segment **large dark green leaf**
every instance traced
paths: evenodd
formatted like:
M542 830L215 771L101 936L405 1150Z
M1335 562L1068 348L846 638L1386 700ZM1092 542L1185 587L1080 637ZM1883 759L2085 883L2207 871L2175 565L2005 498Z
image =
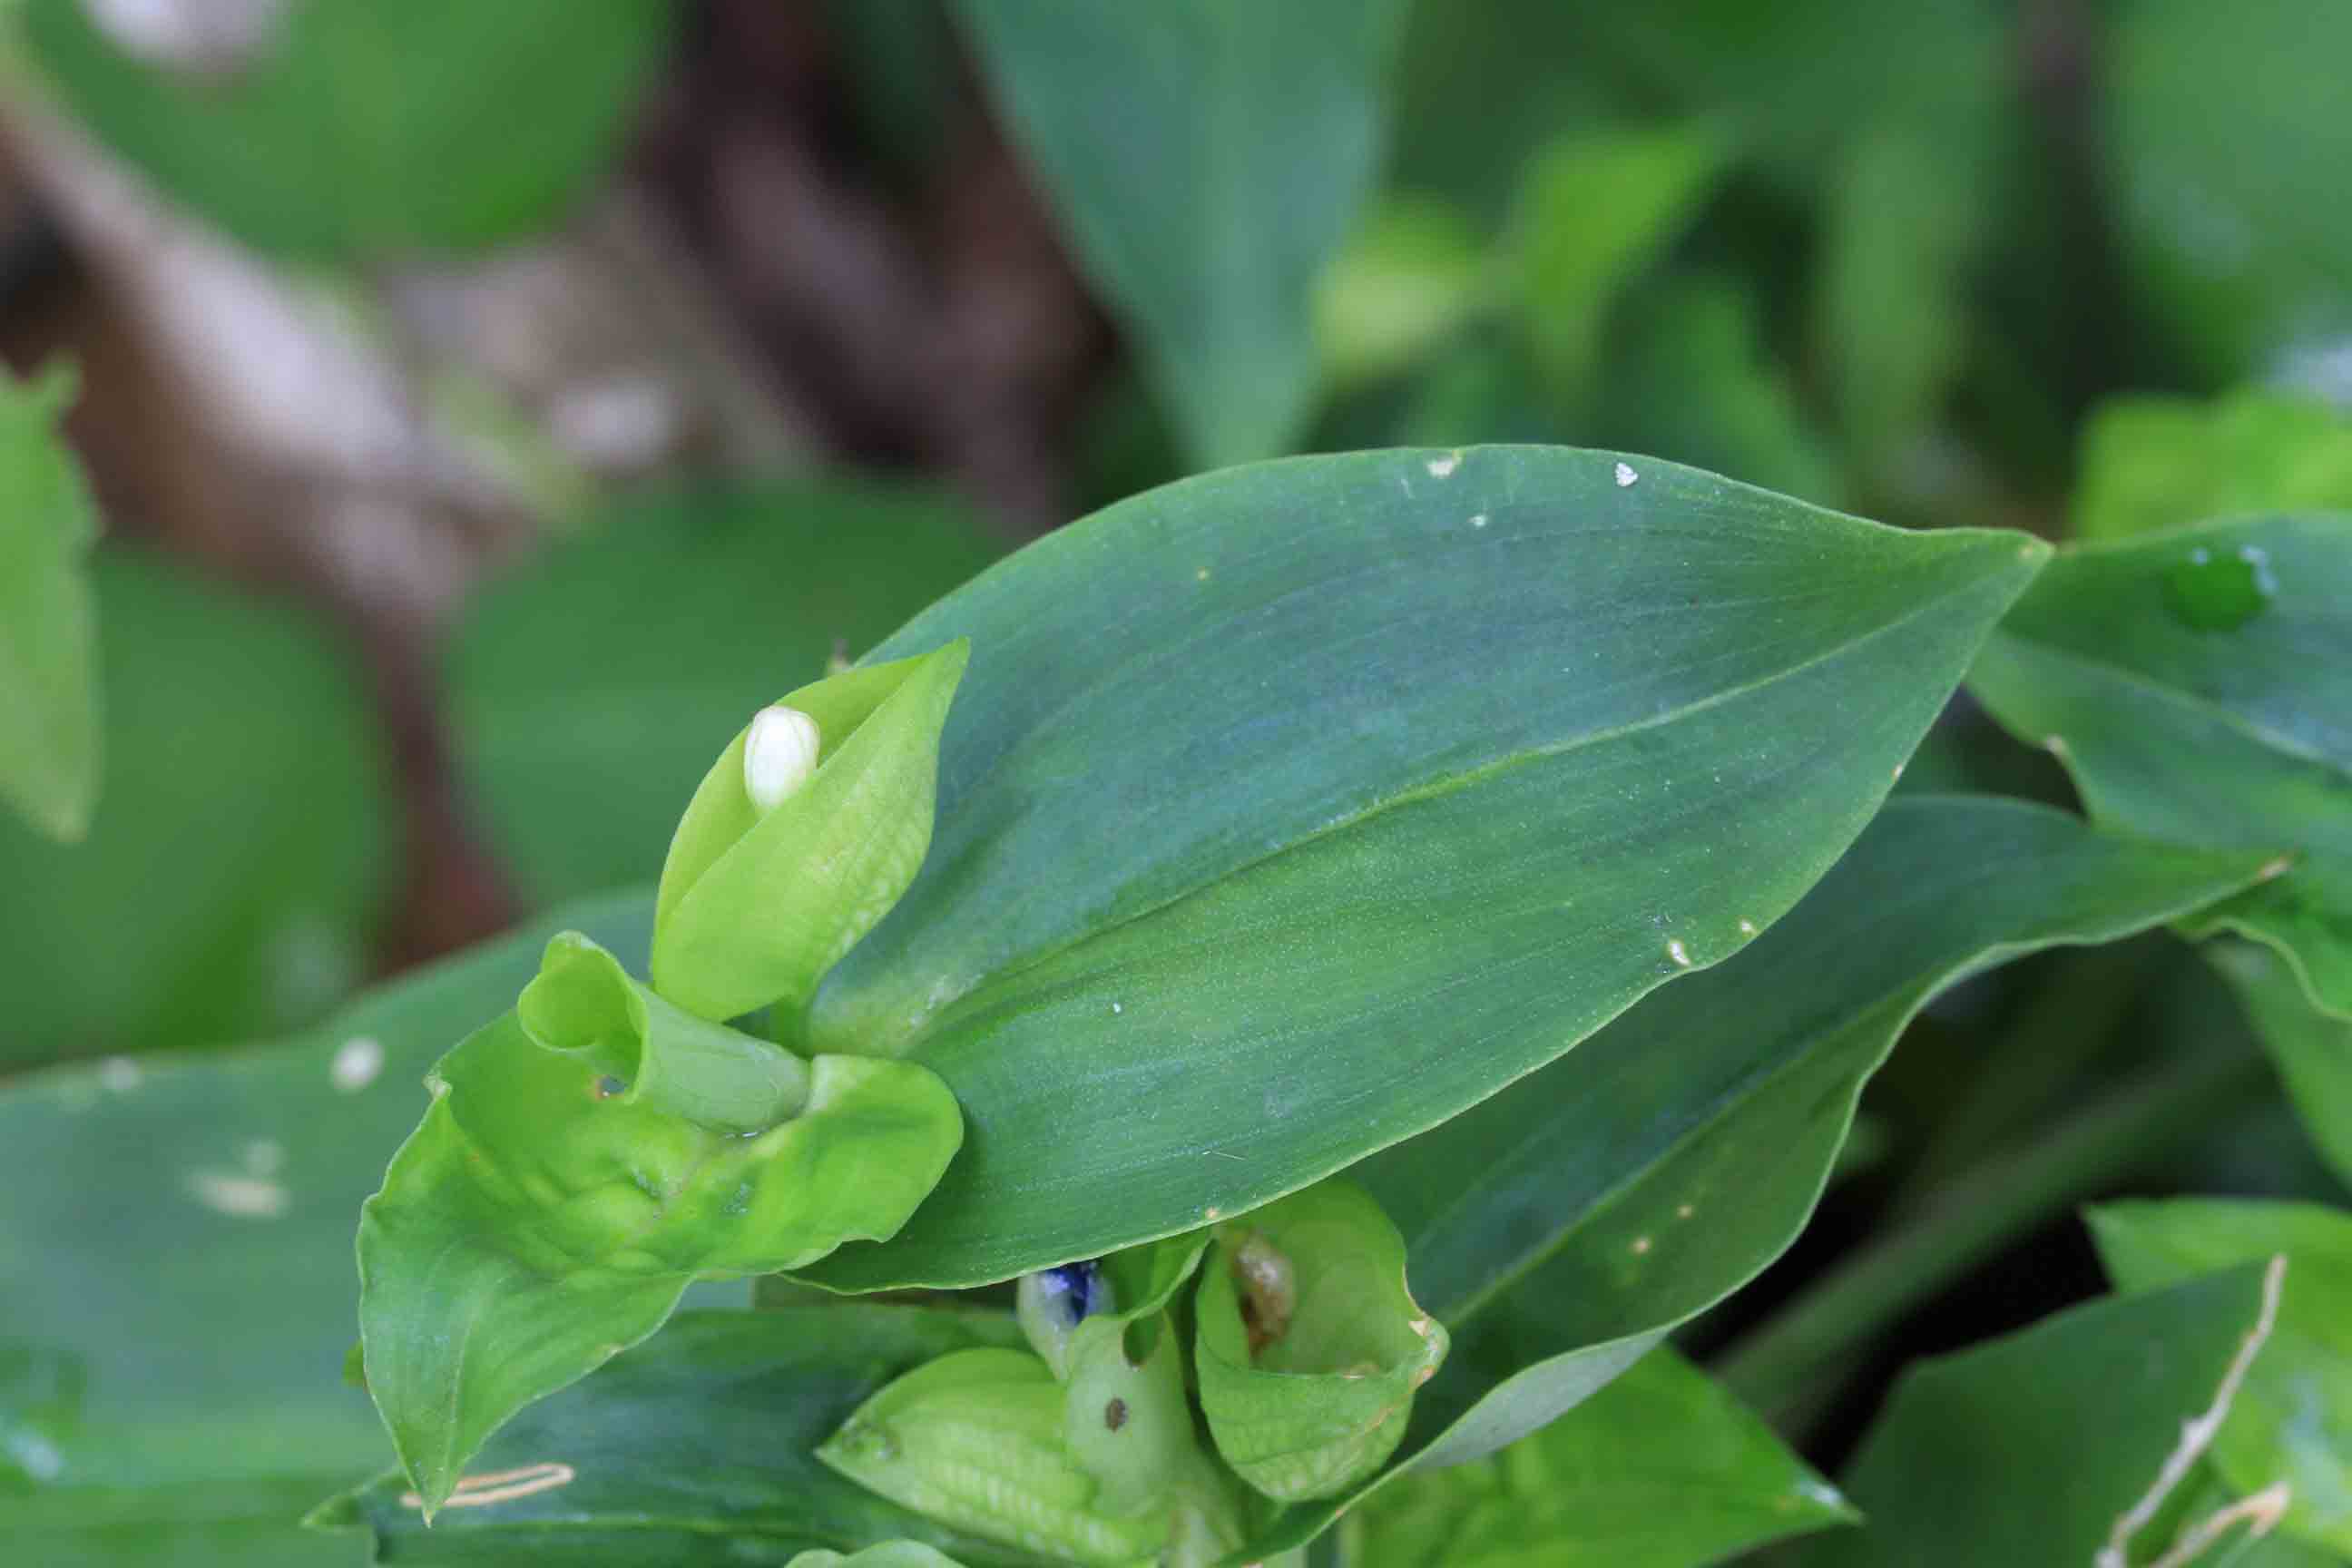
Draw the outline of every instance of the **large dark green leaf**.
M2227 893L2257 875L2259 855L2202 852L2099 836L2065 813L1991 798L1906 797L1891 802L1843 860L1788 918L1733 960L1655 994L1555 1064L1432 1131L1366 1161L1349 1173L1379 1196L1410 1242L1409 1278L1416 1298L1456 1332L1457 1353L1423 1394L1405 1455L1422 1466L1469 1458L1517 1438L1577 1404L1664 1329L1709 1306L1751 1278L1792 1241L1820 1196L1862 1089L1907 1022L1938 989L1992 963L2050 944L2111 941ZM1276 1539L1297 1539L1318 1521L1300 1509Z
M294 1475L131 1489L74 1487L14 1500L0 1494L0 1530L12 1561L37 1568L358 1568L370 1560L365 1541L353 1537L332 1539L299 1528L300 1518L326 1493L350 1479L328 1470L315 1475Z
M360 1203L381 1183L386 1160L425 1107L424 1071L472 1026L512 1003L556 923L581 926L641 963L649 927L650 896L589 905L373 994L304 1038L213 1058L154 1058L53 1070L14 1086L0 1104L0 1542L61 1531L55 1560L135 1563L194 1561L198 1542L215 1541L219 1562L343 1562L351 1555L316 1540L302 1555L292 1521L327 1488L388 1464L391 1449L368 1399L341 1375L358 1328L352 1237Z
M1844 1479L1846 1494L1864 1513L1864 1529L1817 1537L1801 1563L1857 1568L1983 1568L1989 1564L2090 1564L2120 1519L2151 1490L2186 1422L2205 1413L2263 1310L2263 1270L2248 1267L2156 1293L2095 1301L2000 1341L1921 1365L1904 1377ZM2168 1538L2153 1528L2133 1538L2143 1554Z
M2221 6L2198 0L2133 0L2119 8L2112 50L2113 86L2100 96L2109 120L2100 143L2109 155L2132 274L2146 304L2214 385L2273 370L2282 351L2352 331L2352 298L2343 282L2352 272L2352 210L2340 198L2339 173L2352 149L2352 121L2342 113L2341 60L2352 55L2352 11L2304 0L2250 0Z
M0 1039L0 1073L61 1058L230 1042L314 1019L361 975L393 855L384 767L363 692L348 657L303 616L194 579L160 561L108 551L93 562L106 691L103 738L111 777L83 843L63 847L0 818L0 993L9 999Z
M1696 1568L1773 1540L1851 1521L1855 1517L1836 1492L1780 1443L1768 1426L1671 1349L1661 1347L1567 1416L1486 1460L1404 1477L1351 1510L1339 1535L1345 1568Z
M71 842L86 832L98 788L100 753L94 612L83 558L97 533L98 519L80 469L58 437L56 426L75 387L70 372L54 372L25 385L0 370L0 804L11 806L47 836Z
M2064 554L2008 617L1970 671L1969 687L2013 735L2048 747L2066 765L2095 819L2119 828L2192 844L2286 850L2276 878L2198 918L2193 930L2233 929L2282 951L2324 1009L2352 1018L2352 512L2219 521Z
M1031 1557L931 1522L833 1472L814 1451L863 1403L902 1373L958 1349L1023 1342L1010 1315L846 1303L680 1316L649 1344L524 1412L491 1440L474 1468L478 1474L567 1477L544 1489L476 1506L456 1497L427 1531L398 1474L386 1476L323 1510L326 1522L364 1525L375 1532L383 1558L403 1562L586 1564L785 1563L799 1550L852 1550L900 1538L931 1543L971 1568L1030 1563Z
M249 245L312 260L381 260L401 253L481 246L515 238L551 221L601 175L631 106L667 34L668 0L308 0L289 6L253 58L223 73L183 73L134 58L107 36L79 0L26 0L21 22L31 52L71 111L166 192Z
M2234 988L2248 1016L2274 1061L2285 1089L2315 1145L2347 1187L2352 1190L2352 1023L2325 1016L2313 1007L2288 966L2267 950L2247 943L2221 943L2208 951L2216 966Z
M677 818L712 760L760 706L822 674L834 652L856 653L985 566L996 552L968 511L929 492L835 479L819 485L680 495L629 503L484 592L467 606L445 658L445 684L458 767L493 842L530 898L548 902L654 879Z
M2285 1256L2287 1270L2274 1329L2248 1372L2210 1453L2215 1470L2239 1492L2252 1494L2284 1480L2290 1489L2281 1529L2338 1552L2352 1553L2352 1213L2308 1204L2179 1200L2106 1205L2087 1216L2102 1260L2120 1290L2135 1292L2168 1287L2217 1269Z
M1047 538L926 613L877 652L897 658L969 636L972 658L942 745L940 825L926 868L899 905L826 980L809 1021L813 1048L908 1054L947 1078L967 1116L966 1149L900 1238L818 1266L836 1285L971 1284L1109 1249L1259 1205L1454 1114L1562 1052L1649 990L1729 956L1789 908L1862 829L1983 633L2038 567L2044 547L2007 532L1900 533L1659 462L1557 448L1478 448L1307 459L1229 471L1150 493Z
M1309 296L1320 269L1349 237L1375 173L1381 138L1384 81L1403 9L1402 0L1190 0L1184 5L1100 5L1092 0L957 0L1005 119L1059 215L1078 260L1137 336L1139 351L1197 467L1213 467L1287 450L1315 386Z

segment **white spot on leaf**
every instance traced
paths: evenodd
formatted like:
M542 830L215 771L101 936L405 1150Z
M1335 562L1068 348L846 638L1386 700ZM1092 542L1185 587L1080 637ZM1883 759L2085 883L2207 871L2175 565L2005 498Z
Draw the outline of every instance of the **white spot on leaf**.
M1426 464L1427 470L1433 477L1442 479L1449 477L1455 471L1461 462L1461 454L1457 451L1444 456L1429 459Z
M1667 955L1680 967L1690 967L1693 962L1684 942L1678 939L1670 939L1666 945Z
M1630 488L1637 482L1639 478L1637 471L1625 462L1618 461L1614 468L1614 481L1619 488Z
M142 1080L142 1073L136 1062L126 1057L115 1057L105 1059L100 1070L100 1082L105 1089L115 1093L127 1093L138 1088Z

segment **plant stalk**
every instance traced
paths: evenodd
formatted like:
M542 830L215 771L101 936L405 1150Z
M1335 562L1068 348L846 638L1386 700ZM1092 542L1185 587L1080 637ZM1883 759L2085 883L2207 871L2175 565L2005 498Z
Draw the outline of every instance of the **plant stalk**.
M1995 1152L1944 1186L1899 1229L1856 1250L1720 1357L1713 1369L1733 1392L1786 1432L1809 1426L1842 1390L1864 1350L1916 1308L2020 1236L2067 1206L2107 1190L2205 1129L2264 1081L2263 1063L2251 1052L2199 1053L2154 1073L2063 1122L2020 1149Z

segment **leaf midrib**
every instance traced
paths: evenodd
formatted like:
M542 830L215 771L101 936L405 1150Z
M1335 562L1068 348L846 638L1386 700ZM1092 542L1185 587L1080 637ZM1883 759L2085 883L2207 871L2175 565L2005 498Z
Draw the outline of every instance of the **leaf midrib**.
M1547 745L1530 747L1361 803L1348 813L1290 839L1048 947L1008 966L985 973L927 1014L924 1023L899 1041L898 1055L912 1057L937 1036L961 1003L984 986L1008 981L1166 910L1323 839L1354 830L1393 809L1441 798L1528 763L1549 761L1586 748L1664 727L1753 694L1848 656L1916 622L2000 576L2011 565L2000 563L1963 584L1927 598L1895 618L1765 675L1639 719L1583 732ZM1700 963L1685 973L1713 965Z

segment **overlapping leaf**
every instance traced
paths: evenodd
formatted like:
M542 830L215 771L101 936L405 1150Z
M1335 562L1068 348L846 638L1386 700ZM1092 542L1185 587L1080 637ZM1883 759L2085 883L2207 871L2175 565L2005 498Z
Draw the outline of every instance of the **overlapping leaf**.
M2267 847L2284 853L2274 879L2195 918L2191 931L2235 930L2281 951L2323 1010L2352 1018L2352 512L2222 521L2067 553L2054 564L1990 639L1969 677L1970 688L2013 735L2047 747L2066 765L2095 819L2116 828L2195 845Z
M2210 956L2237 994L2249 1018L2273 1059L2287 1093L2313 1142L2348 1189L2352 1189L2352 1023L2326 1016L2315 1009L2285 963L2265 949L2245 943L2221 943L2210 949Z
M841 1303L751 1312L683 1314L646 1347L526 1411L494 1437L474 1468L477 1475L541 1477L541 1489L468 1503L459 1495L426 1531L404 1479L391 1474L321 1510L320 1523L373 1530L386 1560L636 1565L704 1561L713 1536L726 1535L728 1561L782 1564L803 1550L854 1551L899 1539L931 1545L969 1568L1013 1568L1035 1557L944 1526L896 1505L828 1468L814 1453L854 1411L898 1375L955 1352L1020 1342L1009 1315Z
M972 1284L1107 1250L1257 1205L1447 1117L1549 1059L1660 984L1724 959L1780 916L1861 830L1985 629L2037 567L2042 548L2011 533L1901 534L1663 463L1556 448L1483 448L1307 459L1231 471L1144 495L1043 541L919 618L877 654L895 658L968 636L973 655L942 745L940 824L927 865L901 904L826 979L809 1018L812 1048L908 1054L945 1077L967 1115L967 1149L898 1240L818 1266L833 1285Z
M1902 1563L1922 1568L1977 1568L1991 1563L2090 1563L2126 1515L2158 1485L2159 1471L2183 1437L2183 1424L2206 1413L2263 1310L2263 1269L2250 1267L2210 1276L2156 1293L2096 1301L2001 1340L1924 1364L1902 1379L1843 1479L1844 1490L1865 1516L1863 1529L1816 1537L1797 1561L1818 1568ZM2143 1553L2166 1542L2153 1529L2132 1539Z
M1801 1228L1827 1178L1861 1089L1906 1023L1936 991L1990 963L2053 943L2112 941L2228 893L2258 875L2259 854L2187 850L2097 835L2064 813L1990 798L1907 797L1891 803L1837 868L1779 925L1735 959L1655 995L1553 1065L1442 1127L1365 1162L1350 1173L1378 1194L1412 1245L1409 1273L1416 1296L1456 1333L1454 1357L1423 1395L1402 1463L1421 1466L1466 1459L1514 1440L1588 1398L1673 1324L1720 1300L1776 1258ZM1298 1508L1262 1544L1304 1539L1329 1515Z
M2103 1262L2120 1291L2160 1289L2219 1269L2284 1257L2287 1270L2273 1327L2245 1377L2210 1452L2218 1474L2242 1496L2283 1483L2288 1488L2280 1529L2337 1552L2352 1552L2352 1212L2304 1204L2183 1199L2110 1205L2093 1210L2087 1218Z
M997 554L977 521L950 500L923 491L834 479L816 484L656 498L620 505L470 600L448 643L442 670L457 765L488 836L529 898L543 903L653 880L681 811L714 757L760 705L823 673L832 654L854 655L982 568Z
M214 1058L146 1058L53 1070L0 1093L0 1140L14 1171L42 1175L0 1187L0 1415L9 1454L39 1454L41 1475L0 1480L0 1541L57 1538L55 1560L145 1567L168 1549L189 1564L350 1561L333 1543L300 1538L294 1521L325 1491L391 1463L380 1419L341 1373L355 1334L358 1280L350 1262L354 1215L425 1103L422 1077L456 1037L509 1003L535 970L553 924L526 930L371 994L307 1037ZM587 929L621 952L643 955L652 904L650 895L571 908L557 923Z
M1339 1528L1341 1561L1352 1568L1696 1568L1783 1537L1852 1522L1856 1516L1833 1489L1783 1446L1766 1425L1672 1350L1661 1347L1565 1417L1484 1461L1411 1475L1374 1492Z
M179 70L134 57L77 0L28 0L21 22L31 53L77 118L166 192L249 245L311 261L378 261L417 250L456 249L514 239L553 219L601 174L668 30L667 0L604 0L585 10L564 0L313 0L283 8L248 58L226 73Z
M960 0L958 6L1008 124L1059 215L1076 258L1136 334L1139 350L1196 467L1213 467L1284 452L1307 409L1318 364L1310 326L1310 294L1321 268L1349 237L1381 153L1385 79L1404 8L1400 0L1199 0L1181 5L1098 5L1087 0Z

